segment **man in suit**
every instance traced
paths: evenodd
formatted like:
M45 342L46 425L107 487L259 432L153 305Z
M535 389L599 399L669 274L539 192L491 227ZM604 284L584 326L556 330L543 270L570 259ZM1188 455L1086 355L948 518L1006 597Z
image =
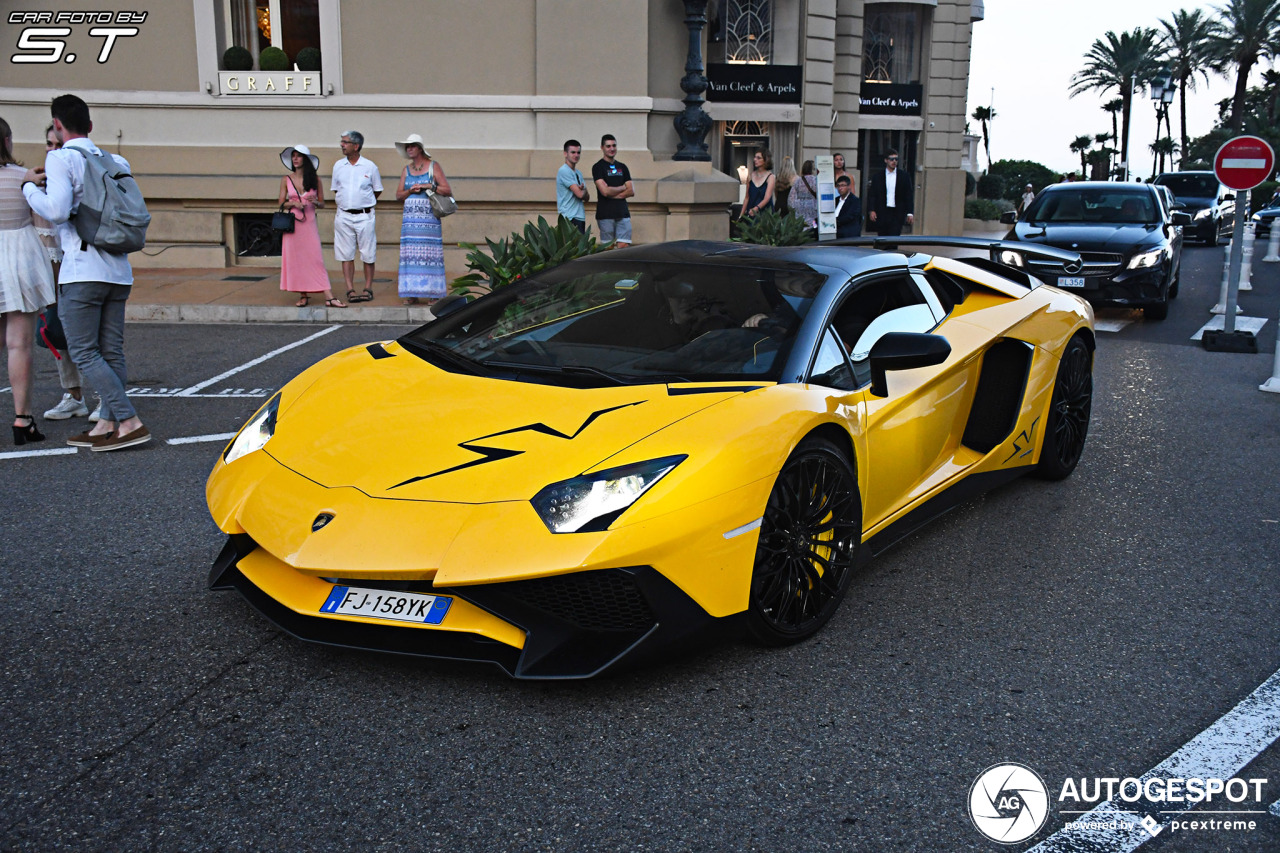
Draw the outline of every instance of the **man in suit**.
M913 212L914 194L909 175L898 170L899 156L895 149L889 149L885 157L885 170L871 173L868 185L868 204L871 227L883 236L901 236L903 224L910 224L914 222Z
M836 210L837 239L861 237L861 223L862 211L860 199L852 193L852 183L848 174L839 176L836 180L838 195Z

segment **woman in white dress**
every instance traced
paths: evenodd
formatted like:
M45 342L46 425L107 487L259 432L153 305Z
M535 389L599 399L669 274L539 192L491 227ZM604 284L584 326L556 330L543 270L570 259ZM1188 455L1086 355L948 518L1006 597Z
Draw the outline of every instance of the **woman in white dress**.
M0 117L0 344L7 352L8 379L12 389L15 414L12 426L14 443L18 445L45 439L35 426L31 405L33 379L32 364L35 322L37 313L55 301L54 279L50 262L33 224L30 210L22 194L22 184L27 170L12 157L12 131L4 119Z

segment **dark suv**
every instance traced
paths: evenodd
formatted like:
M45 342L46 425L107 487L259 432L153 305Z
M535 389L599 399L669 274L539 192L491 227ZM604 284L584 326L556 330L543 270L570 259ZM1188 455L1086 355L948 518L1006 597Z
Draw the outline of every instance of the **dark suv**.
M1146 317L1160 321L1168 315L1168 300L1177 295L1182 233L1180 227L1190 220L1183 211L1168 212L1156 187L1137 183L1080 182L1057 184L1044 189L1018 221L1014 214L1006 214L1002 221L1017 222L1005 240L1041 244L1080 253L1081 264L1028 257L1011 250L1001 253L1002 262L1022 267L1050 285L1073 291L1094 305L1115 305L1142 308Z
M1153 183L1169 188L1183 211L1191 217L1192 221L1185 235L1213 246L1217 245L1222 237L1230 238L1235 220L1235 193L1220 183L1213 171L1186 171L1160 174Z

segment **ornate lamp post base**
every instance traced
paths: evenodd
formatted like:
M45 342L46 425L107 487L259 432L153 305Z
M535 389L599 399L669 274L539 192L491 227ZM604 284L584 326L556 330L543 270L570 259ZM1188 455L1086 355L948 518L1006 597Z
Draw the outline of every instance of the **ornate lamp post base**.
M712 118L701 108L705 100L702 96L709 84L703 73L704 69L701 51L701 33L706 24L706 10L709 0L684 0L685 12L685 24L689 31L689 47L684 76L681 81L681 88L687 94L684 99L685 108L673 121L680 140L673 159L677 161L711 161L706 137L712 126Z

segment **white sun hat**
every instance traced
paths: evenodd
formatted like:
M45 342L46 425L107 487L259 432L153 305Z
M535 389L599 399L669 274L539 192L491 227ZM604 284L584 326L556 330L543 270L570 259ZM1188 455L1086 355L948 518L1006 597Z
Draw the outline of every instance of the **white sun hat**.
M302 154L310 159L314 168L318 170L320 162L318 157L312 154L307 146L303 145L297 145L283 149L279 157L287 170L292 171L293 167L292 160L292 153L295 152Z
M431 158L430 153L426 150L424 140L420 135L415 133L408 136L405 140L395 142L395 146L404 159L411 159L406 150L408 145L415 144L422 148L424 156Z

